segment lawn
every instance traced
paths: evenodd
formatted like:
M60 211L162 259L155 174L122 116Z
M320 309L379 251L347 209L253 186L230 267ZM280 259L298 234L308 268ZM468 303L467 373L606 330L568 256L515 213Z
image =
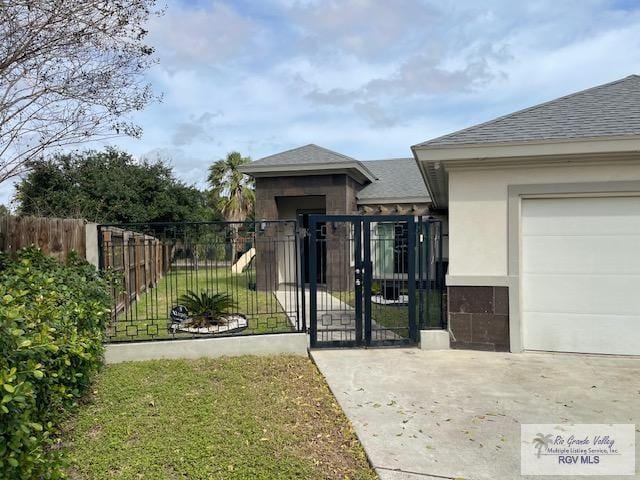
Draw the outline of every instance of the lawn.
M372 302L371 307L371 317L379 326L388 328L398 335L405 338L409 338L409 310L407 305L383 305ZM424 310L425 321L421 328L434 327L438 326L440 318L440 293L436 291L431 290L423 292ZM332 292L333 296L355 308L355 292L351 291L343 291L341 292ZM417 303L419 298L418 292L416 295L416 320L418 321L418 307Z
M171 309L179 304L179 298L189 290L196 292L204 291L225 293L233 297L236 304L236 312L246 315L249 321L249 327L241 333L287 332L292 330L292 326L272 292L258 291L249 287L255 280L255 272L251 270L238 274L233 274L229 268L205 268L198 271L191 269L174 269L167 273L156 286L143 293L137 301L131 304L129 308L119 313L116 323L112 325L108 335L113 341L133 339L142 340L150 338L169 338L175 336L190 336L190 334L173 335L167 332L167 327L170 322L169 316Z
M77 416L66 426L63 447L72 461L68 470L71 479L230 479L372 479L376 478L354 433L319 372L310 360L302 357L281 356L277 357L241 357L216 359L134 362L108 366L99 376L91 397L81 407Z

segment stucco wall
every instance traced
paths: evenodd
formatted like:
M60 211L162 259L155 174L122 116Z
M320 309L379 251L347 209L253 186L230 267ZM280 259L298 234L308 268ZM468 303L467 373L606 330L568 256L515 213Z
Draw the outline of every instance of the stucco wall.
M449 276L504 276L508 274L508 185L620 181L640 180L640 158L634 163L618 164L614 162L566 166L524 167L449 170Z

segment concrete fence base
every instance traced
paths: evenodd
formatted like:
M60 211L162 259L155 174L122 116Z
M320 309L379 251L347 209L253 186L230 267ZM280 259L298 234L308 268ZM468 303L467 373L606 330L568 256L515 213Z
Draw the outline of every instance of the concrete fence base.
M450 335L448 330L420 330L420 348L424 350L446 350L450 348Z
M288 334L273 334L200 339L174 340L107 344L105 350L105 363L110 364L131 361L138 361L158 359L182 359L213 358L223 356L258 355L267 355L284 354L308 356L308 336L304 333L290 333Z

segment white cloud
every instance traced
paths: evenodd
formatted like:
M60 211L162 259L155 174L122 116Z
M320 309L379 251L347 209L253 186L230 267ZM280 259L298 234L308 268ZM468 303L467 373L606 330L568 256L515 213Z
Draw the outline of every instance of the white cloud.
M375 128L381 128L394 126L398 123L398 119L394 117L387 112L377 103L372 101L367 101L365 102L358 102L354 104L354 111L368 120L369 125Z
M183 180L202 184L208 164L235 149L256 158L312 141L359 158L379 158L410 155L409 145L580 89L640 72L640 5L620 0L534 0L520 3L512 0L325 0L266 0L258 2L243 0L188 3L172 0L164 17L150 24L151 37L158 49L160 63L148 76L158 91L164 91L164 101L134 116L144 129L142 140L122 139L116 143L137 156L162 153ZM2 184L0 202L10 195Z
M179 147L188 145L197 140L212 142L214 139L210 133L212 126L212 120L216 117L221 116L220 112L213 113L209 112L206 112L196 117L192 115L188 121L178 123L172 137L172 144Z
M428 27L442 19L441 9L426 2L414 0L326 0L293 5L288 13L300 30L304 46L319 52L338 51L374 61L395 56L403 50L415 48L423 35L416 35L416 26Z
M235 11L231 6L221 2L214 2L205 7L193 7L174 2L167 8L165 16L153 19L149 24L150 41L156 48L162 64L167 68L206 66L212 66L228 60L232 60L247 52L257 39L259 28L254 22Z

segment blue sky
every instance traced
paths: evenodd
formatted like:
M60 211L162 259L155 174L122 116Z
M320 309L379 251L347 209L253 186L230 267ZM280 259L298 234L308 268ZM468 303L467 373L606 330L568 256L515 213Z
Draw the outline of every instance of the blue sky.
M140 157L160 157L170 162L181 179L202 186L208 164L234 149L256 158L308 143L315 143L361 159L410 156L410 145L561 95L640 72L640 1L570 0L537 1L489 0L341 0L267 0L205 1L169 0L165 15L149 24L150 42L156 47L160 63L147 75L155 90L165 98L133 118L145 129L141 140L125 139L110 142ZM7 186L1 186L0 201L11 195Z

